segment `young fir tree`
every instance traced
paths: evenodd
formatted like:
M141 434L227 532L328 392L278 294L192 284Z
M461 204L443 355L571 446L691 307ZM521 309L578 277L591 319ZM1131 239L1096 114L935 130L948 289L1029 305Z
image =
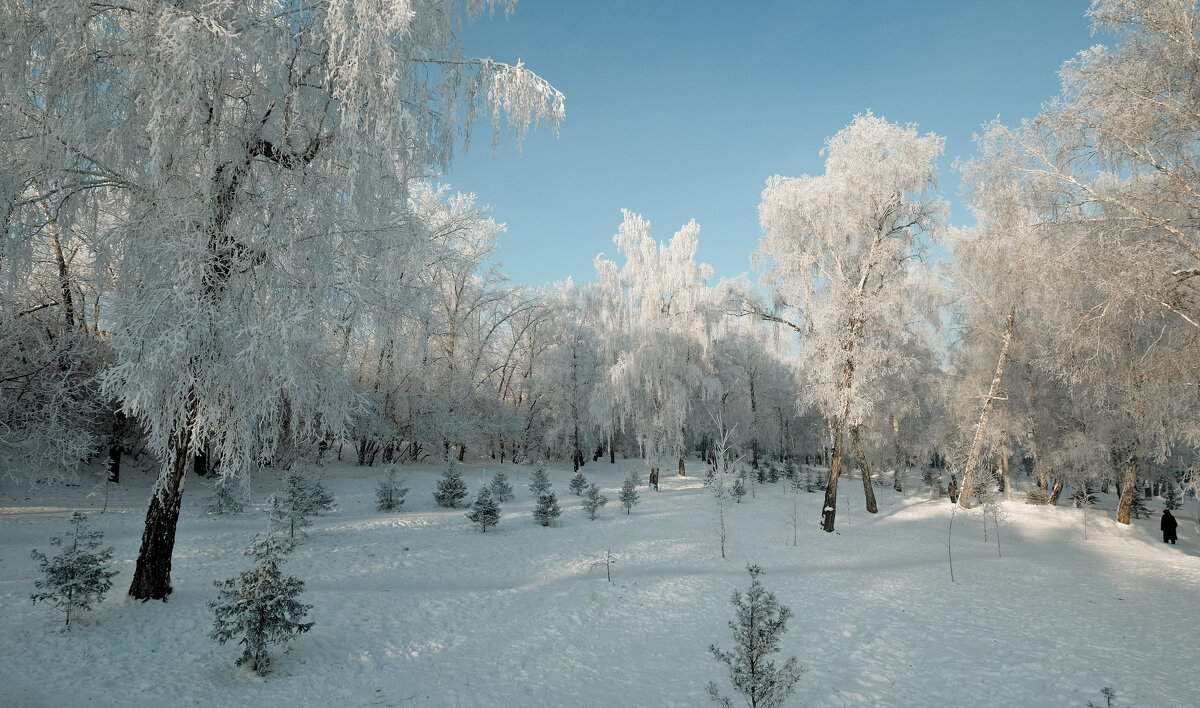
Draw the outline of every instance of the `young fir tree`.
M31 595L31 600L35 603L40 601L65 612L65 626L69 628L72 620L99 603L112 584L111 578L118 572L105 570L113 554L113 548L98 550L103 533L88 529L86 517L82 512L74 512L70 520L71 528L66 535L50 538L51 545L64 547L62 553L52 558L36 550L30 552L44 578L34 582L36 588L42 591Z
M503 470L498 470L494 476L490 484L492 495L494 499L497 503L505 503L511 501L514 497L514 491L510 483L506 474Z
M455 508L460 501L467 496L467 488L454 460L451 460L447 469L443 476L438 480L434 498L438 506L450 508Z
M335 499L324 487L318 478L311 477L299 469L292 469L285 475L282 496L304 516L319 515L321 511L328 511L332 509Z
M1089 480L1085 480L1078 485L1072 498L1074 503L1075 508L1081 508L1085 504L1090 506L1095 504L1096 500L1093 483Z
M744 468L739 471L732 484L730 491L730 496L737 504L743 499L747 492L748 477Z
M786 629L786 623L792 614L789 608L779 604L774 594L765 590L757 578L762 572L758 565L747 565L752 582L744 597L736 589L731 598L736 610L736 619L729 622L735 643L734 651L726 652L711 644L709 648L710 653L729 668L731 682L751 708L774 708L782 706L805 671L794 656L787 659L783 666L776 668L775 663L767 658L778 651L781 638ZM705 689L713 703L732 708L732 699L721 696L715 682L710 682Z
M561 514L561 509L553 492L548 490L538 495L536 499L536 505L533 514L534 519L539 525L548 526Z
M528 486L532 496L537 499L543 494L549 492L551 484L544 463L539 462L531 476L531 480Z
M244 509L244 504L234 489L234 482L228 476L221 476L214 482L212 494L209 498L206 508L207 513L221 515L242 513Z
M255 566L233 578L214 584L221 589L218 600L206 603L214 614L214 625L210 636L222 644L235 637L245 650L235 664L250 663L250 668L260 675L267 675L270 663L268 645L280 643L311 629L314 623L302 621L312 607L296 600L305 587L303 582L291 576L284 576L279 567L294 546L289 540L269 534L256 536L243 554L255 560Z
M1134 493L1131 498L1131 506L1130 511L1132 518L1137 519L1151 517L1151 510L1147 507L1141 494Z
M301 538L305 536L303 529L313 524L301 500L285 491L272 495L269 501L268 514L268 527L273 532L287 532L289 538L295 539L298 533Z
M376 489L377 499L377 510L386 512L397 511L402 507L405 501L405 496L410 489L403 486L401 481L397 480L395 467L389 466L384 480L380 481Z
M583 495L582 508L588 516L591 521L596 519L598 514L598 510L608 502L607 497L601 494L599 486L595 483L591 483Z
M582 473L583 472L576 471L569 485L569 490L577 496L581 496L588 486L588 482Z
M629 474L624 480L619 493L619 500L626 511L628 516L631 512L632 507L640 502L639 494L637 488L640 481L637 472L631 470Z
M1170 482L1166 482L1163 493L1164 503L1164 509L1172 511L1178 510L1182 504L1181 494L1176 486Z
M466 515L482 533L486 533L487 529L497 525L500 515L500 509L493 497L490 487L483 484L472 507L473 511Z

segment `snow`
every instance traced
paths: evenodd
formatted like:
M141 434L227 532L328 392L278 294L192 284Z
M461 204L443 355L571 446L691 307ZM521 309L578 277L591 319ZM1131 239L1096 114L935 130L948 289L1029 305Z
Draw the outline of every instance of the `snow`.
M1192 705L1199 651L1191 618L1200 598L1195 500L1180 511L1180 543L1165 546L1158 535L1158 514L1128 527L1115 523L1112 495L1088 512L1086 539L1080 510L1007 504L1010 522L1001 528L1002 559L974 513L956 513L953 528L954 576L950 582L946 543L952 505L932 499L914 477L910 493L877 488L881 512L869 516L853 491L840 497L837 534L826 534L817 527L823 494L801 494L799 546L790 546L792 497L784 480L726 507L727 560L720 559L715 503L694 461L689 478L663 475L660 493L644 488L632 515L610 505L592 522L567 490L571 467L554 464L549 471L564 514L548 529L533 523L527 467L504 466L516 492L495 529L480 535L461 509L441 509L432 500L441 465L407 465L400 470L410 491L400 514L375 511L375 488L384 471L337 464L325 469L325 487L338 498L333 512L320 516L282 570L305 581L314 629L273 653L273 672L263 679L233 664L241 648L211 640L213 584L249 567L240 550L266 526L265 502L281 478L270 471L253 481L247 513L227 518L204 513L212 483L190 475L175 550L171 601L140 603L126 597L153 475L127 468L103 515L89 479L77 486L0 484L0 690L0 706L356 705L407 706L700 706L709 679L731 694L725 670L706 650L710 644L730 650L731 591L748 587L747 562L763 566L762 584L794 611L777 660L795 654L806 668L792 703L818 706L1103 705L1102 687L1114 689L1118 706ZM65 633L55 612L29 601L36 572L29 550L46 549L78 508L116 549L114 589L78 626ZM639 460L588 463L587 477L612 495ZM478 462L459 466L472 494L501 466ZM603 559L612 550L613 583L606 582Z

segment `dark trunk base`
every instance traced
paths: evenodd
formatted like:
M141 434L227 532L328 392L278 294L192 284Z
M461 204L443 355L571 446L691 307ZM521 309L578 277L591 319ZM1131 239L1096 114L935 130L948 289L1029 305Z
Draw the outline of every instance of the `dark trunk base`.
M187 456L180 454L167 472L166 482L162 489L152 496L146 518L142 542L129 592L129 596L145 601L153 599L165 601L172 590L170 579L171 566L176 530L180 509L184 476L187 466Z

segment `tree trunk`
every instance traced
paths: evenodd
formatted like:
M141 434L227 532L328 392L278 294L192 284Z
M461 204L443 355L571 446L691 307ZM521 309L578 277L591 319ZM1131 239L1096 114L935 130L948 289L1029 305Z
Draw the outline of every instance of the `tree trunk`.
M975 471L983 445L984 435L992 407L999 396L1000 387L1009 354L1015 326L1015 306L1006 317L1006 325L996 369L988 395L985 401L976 427L964 470L959 502L964 509L971 509L971 497L974 491Z
M1064 486L1064 479L1062 475L1058 475L1050 495L1048 502L1049 505L1056 506L1057 504Z
M863 481L866 511L873 514L878 512L877 502L873 490L872 477L863 446L859 425L856 423L851 425L851 436Z
M165 479L160 480L151 499L145 522L145 527L133 578L129 591L131 597L145 601L152 599L165 601L172 590L170 578L173 549L182 496L185 473L188 465L187 444L181 439L174 444L174 457L168 469L164 470Z
M1133 454L1130 458L1127 468L1117 511L1117 521L1126 525L1130 524L1133 495L1137 493L1139 460L1137 455Z
M841 424L831 425L833 441L833 445L822 513L822 530L831 533L835 530L836 503L837 497L837 485L841 470L843 453Z
M892 425L894 452L895 458L895 467L893 473L893 489L897 492L902 492L902 479L903 475L902 471L905 465L903 448L900 438L899 425L898 416L892 415Z
M1006 501L1013 501L1010 471L1010 457L1009 453L1002 453L1000 457L1000 475L1004 490Z
M680 456L678 460L678 476L686 476L685 461L683 456Z

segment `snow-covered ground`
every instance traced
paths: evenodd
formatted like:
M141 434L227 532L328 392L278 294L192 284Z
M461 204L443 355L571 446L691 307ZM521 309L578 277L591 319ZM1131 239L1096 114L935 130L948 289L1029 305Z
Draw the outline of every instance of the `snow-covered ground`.
M616 499L622 478L641 461L601 462L583 469L610 498L597 520L590 522L567 487L571 469L558 464L549 470L564 513L552 528L534 524L525 466L504 465L516 493L495 529L480 535L461 510L438 509L431 496L441 466L404 465L410 492L401 514L377 513L373 499L380 469L326 467L326 486L338 498L336 511L320 516L283 569L305 581L314 629L276 652L272 673L264 679L233 664L241 649L211 641L213 583L249 567L240 550L266 525L262 507L279 478L269 473L253 481L248 512L231 518L206 515L210 482L190 476L174 555L173 594L168 603L131 601L127 595L152 475L129 469L103 515L87 481L77 486L0 484L0 706L370 705L395 706L702 706L709 679L733 696L724 667L709 655L710 643L730 650L731 591L748 587L747 562L763 566L762 583L794 611L779 659L795 653L808 671L797 687L793 703L813 706L1104 706L1103 687L1116 692L1115 706L1188 706L1196 704L1196 608L1200 606L1200 549L1192 499L1180 513L1179 545L1165 546L1158 535L1158 514L1125 527L1114 522L1114 498L1103 495L1086 520L1078 509L1008 505L999 558L992 534L986 544L978 516L957 513L952 542L955 582L951 583L946 544L952 505L928 498L915 478L905 495L877 487L881 510L873 517L862 510L860 482L844 480L836 535L817 528L822 495L800 492L798 545L792 546L792 496L785 482L765 485L729 510L727 559L720 558L715 504L698 477L664 476L661 492L641 488L642 502L627 517ZM29 600L37 576L30 550L58 553L46 540L67 530L67 517L80 508L115 550L115 587L84 623L64 633L53 610ZM479 463L462 466L472 494L498 465ZM608 550L616 560L610 584L600 563Z

